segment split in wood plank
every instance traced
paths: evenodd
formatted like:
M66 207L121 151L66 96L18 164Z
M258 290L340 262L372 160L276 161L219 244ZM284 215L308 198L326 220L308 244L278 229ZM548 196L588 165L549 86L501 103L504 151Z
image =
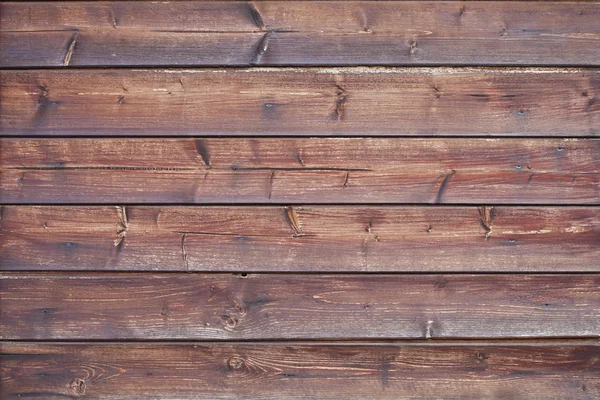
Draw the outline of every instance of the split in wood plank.
M101 1L97 2L1 2L0 67L133 66L186 65L190 66L317 65L599 65L598 48L600 44L600 4L596 2L454 2L428 1L269 1L263 2L215 1L156 2Z
M311 136L334 135L358 136L367 135L426 135L551 136L572 137L600 135L600 69L492 68L357 68L253 68L247 69L137 70L5 70L0 72L0 135L81 135L92 136L197 135L296 135Z

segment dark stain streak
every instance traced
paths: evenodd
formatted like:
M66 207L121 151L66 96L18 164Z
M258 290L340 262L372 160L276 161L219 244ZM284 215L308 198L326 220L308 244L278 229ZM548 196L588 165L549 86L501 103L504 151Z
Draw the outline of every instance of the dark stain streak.
M36 112L34 116L35 126L40 128L45 121L50 108L57 106L62 103L58 101L51 101L49 98L49 89L45 86L41 84L35 85L40 92L38 99L38 104Z
M591 113L593 105L597 102L596 98L590 98L587 103L586 111Z
M269 41L274 31L267 31L262 37L259 42L257 46L252 60L250 65L259 65L264 55L267 52L268 48Z
M390 356L383 356L381 360L380 377L381 384L384 388L389 386L389 377L391 366L391 362L394 361L394 357Z
M464 6L462 6L459 11L459 17L462 17L466 11L466 7Z
M456 174L456 170L452 170L449 174L447 174L441 183L438 189L437 194L435 199L435 203L438 204L440 203L448 185L452 177Z
M122 104L124 102L125 96L122 95L121 97L120 95L117 101L118 104Z
M345 181L344 179L343 187L344 189L347 188L349 179L349 172L347 172L345 176Z
M249 15L251 20L260 30L264 30L268 28L269 27L265 25L264 21L260 12L252 1L251 1L247 3Z
M470 94L468 95L472 97L485 98L489 98L490 96L491 95L483 94Z
M114 11L113 7L110 7L110 11L111 23L113 28L116 29L118 25L118 21L116 17L116 15Z
M515 94L510 94L508 95L502 95L501 98L514 98L519 96Z
M194 142L195 147L196 151L200 156L202 160L207 167L211 168L210 155L208 148L204 140L202 139L195 139Z
M269 188L268 199L270 200L272 196L273 186L275 175L275 171L272 171L270 175L269 184Z
M528 184L529 182L530 184L533 179L535 175L535 173L531 173L527 180Z
M305 164L301 156L301 151L298 151L297 156L297 160L301 166L302 165L304 168Z

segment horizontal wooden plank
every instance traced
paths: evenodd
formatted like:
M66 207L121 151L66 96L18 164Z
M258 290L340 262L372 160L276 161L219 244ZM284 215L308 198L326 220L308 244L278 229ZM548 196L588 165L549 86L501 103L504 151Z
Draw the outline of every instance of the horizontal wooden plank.
M600 91L600 69L426 68L262 68L238 69L157 70L1 70L0 113L0 134L9 135L279 135L466 135L592 136L600 134L600 102L595 97Z
M600 272L600 207L326 207L312 206L290 207L137 207L3 206L0 239L0 268L7 270L219 271L242 272L259 271L368 272L532 272Z
M554 343L497 345L484 343L427 345L419 344L241 344L32 344L4 343L0 345L2 364L0 393L5 400L39 396L49 400L71 398L121 400L146 398L170 400L193 399L366 399L521 399L560 400L597 399L600 395L599 345Z
M600 338L600 275L354 275L184 274L140 274L48 273L28 274L3 272L0 276L0 325L3 339L33 340L142 339L390 339L589 337Z
M475 204L486 203L509 204L600 204L600 139L508 139L324 138L276 138L95 139L0 139L0 203L168 203L402 203Z
M599 65L598 50L600 43L600 2L517 2L363 1L269 1L265 2L213 1L157 2L47 2L37 3L3 2L0 7L0 67L121 66L192 65L196 66L305 65Z

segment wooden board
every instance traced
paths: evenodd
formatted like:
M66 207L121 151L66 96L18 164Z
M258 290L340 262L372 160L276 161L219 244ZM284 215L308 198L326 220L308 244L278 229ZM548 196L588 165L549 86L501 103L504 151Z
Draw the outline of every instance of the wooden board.
M40 139L0 140L0 203L264 203L403 203L474 204L487 203L510 204L600 204L600 140L543 139L464 139L364 138L342 139L295 138L229 139L211 138L163 139Z
M434 272L567 272L600 271L600 207L380 207L325 207L311 206L289 207L144 207L137 206L85 207L62 206L3 206L0 223L0 268L16 270L226 271L239 272L246 271L411 272L415 271Z
M0 295L2 302L0 325L3 340L61 340L196 339L212 340L217 339L431 339L600 337L600 275L358 275L198 274L46 274L1 273L0 278Z
M193 399L232 399L249 398L272 399L434 399L493 399L594 400L600 396L600 347L596 344L576 343L542 343L523 344L456 343L433 345L411 344L311 344L283 343L227 344L1 344L2 363L0 395L6 400L39 397L49 400L72 398L127 400L146 398L170 400Z
M598 65L600 40L600 4L596 2L466 2L410 1L296 1L240 2L236 1L130 2L87 2L1 3L0 60L1 67L130 66L186 65L192 66L311 65Z
M289 68L158 70L3 70L0 76L0 135L108 135L112 136L153 135L408 135L497 135L582 137L600 135L600 103L595 96L600 90L600 69L431 68L361 68Z

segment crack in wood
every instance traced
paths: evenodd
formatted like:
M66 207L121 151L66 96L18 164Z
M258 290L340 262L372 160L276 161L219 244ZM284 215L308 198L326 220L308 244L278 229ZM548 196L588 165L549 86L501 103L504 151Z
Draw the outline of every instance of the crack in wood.
M336 99L334 113L332 118L339 121L342 119L345 109L345 105L348 99L348 96L344 88L337 83L335 86L337 90L336 93Z
M294 232L294 236L302 236L304 235L300 221L297 213L295 208L290 206L285 208L285 214L287 218L288 222L290 226Z
M74 50L79 35L79 31L75 30L67 48L63 63L64 66L69 66Z
M436 195L435 202L437 204L441 203L442 199L443 196L452 177L456 174L456 170L453 170L445 176L439 187Z
M181 241L181 249L182 259L186 270L189 270L188 255L187 249L186 246L187 233L183 233Z
M194 142L195 147L196 151L200 156L203 162L207 167L211 168L210 154L206 143L203 139L195 139Z
M251 63L251 65L259 65L263 57L266 53L268 49L269 41L274 31L269 30L262 36L255 50Z
M126 211L126 206L116 206L116 208L118 219L116 234L116 237L114 241L114 245L117 249L117 252L120 252L124 243L125 237L129 227L128 222Z
M489 240L492 234L492 223L495 217L495 211L494 207L483 206L483 207L478 208L480 218L480 222L481 226L485 229L485 236L486 240Z

